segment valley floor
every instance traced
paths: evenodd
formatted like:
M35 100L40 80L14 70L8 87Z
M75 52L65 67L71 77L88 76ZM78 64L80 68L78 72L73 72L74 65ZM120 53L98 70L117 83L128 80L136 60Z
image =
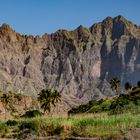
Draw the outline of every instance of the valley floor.
M105 113L101 113L97 114L86 114L76 115L68 117L58 118L54 118L38 117L29 119L29 118L10 120L7 121L3 120L0 121L0 137L6 138L21 139L57 139L82 139L82 137L86 138L87 140L93 138L91 139L98 140L130 140L134 139L136 140L140 140L140 114L132 114L130 113L118 115L108 115ZM49 137L51 136L56 136L54 137Z

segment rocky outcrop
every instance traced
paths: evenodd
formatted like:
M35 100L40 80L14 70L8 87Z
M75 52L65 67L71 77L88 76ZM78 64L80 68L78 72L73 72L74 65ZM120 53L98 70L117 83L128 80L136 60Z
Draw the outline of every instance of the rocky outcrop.
M67 107L71 107L79 104L84 103L92 99L96 99L108 95L112 95L112 94L108 87L108 82L111 78L116 77L120 78L123 84L127 81L134 83L140 79L140 27L127 20L123 16L119 16L114 18L108 17L100 23L96 23L88 29L82 26L80 26L76 29L72 31L63 30L59 30L51 35L46 34L41 37L36 35L36 37L29 35L21 35L17 33L7 24L3 24L0 28L0 90L17 92L26 94L35 95L43 88L56 88L61 92L65 109L63 110L67 110Z

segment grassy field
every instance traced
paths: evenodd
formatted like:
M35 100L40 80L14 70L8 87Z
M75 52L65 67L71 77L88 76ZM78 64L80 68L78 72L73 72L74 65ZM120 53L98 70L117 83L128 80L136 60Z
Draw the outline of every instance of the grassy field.
M25 138L30 134L43 137L57 135L63 138L74 136L76 137L80 136L81 137L110 137L108 136L116 137L120 137L124 134L119 132L130 130L128 129L133 128L140 128L140 115L125 114L117 115L110 115L110 116L104 113L101 113L97 114L93 114L77 115L69 117L59 118L52 118L38 117L30 119L21 119L10 121L4 122L6 121L1 121L0 124L0 135L1 137L20 138Z

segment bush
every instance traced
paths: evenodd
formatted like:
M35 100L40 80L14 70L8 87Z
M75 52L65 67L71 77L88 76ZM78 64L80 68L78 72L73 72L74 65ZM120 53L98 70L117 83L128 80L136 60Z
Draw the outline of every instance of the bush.
M130 100L129 102L129 96L126 94L120 94L117 100L118 100L119 104L119 105L123 107L125 105L129 104Z
M89 113L98 113L102 111L102 107L100 105L96 105L92 107L88 112Z
M8 132L8 128L6 124L2 122L0 122L0 137L1 137L5 136Z
M110 107L110 111L109 114L112 115L117 114L121 114L122 112L122 107L119 102L118 98L116 99L112 102L112 103Z
M5 123L9 126L14 126L18 124L18 122L14 120L9 120Z
M84 105L80 105L80 106L76 108L72 108L72 109L68 111L68 115L76 114L81 113L90 112L91 109L92 111L93 106L96 106L101 104L101 103L105 100L101 99L97 101L96 100L88 101L90 102Z
M136 105L140 106L140 99L137 99L135 103Z
M111 104L112 102L108 100L104 101L101 105L102 111L109 111L110 109Z
M21 116L24 117L31 118L39 116L42 116L44 114L38 110L29 110L31 111L27 111L24 115Z
M22 96L24 95L19 94L15 94L14 97L15 98L19 101L21 101L23 97Z
M56 135L60 135L64 128L63 126L57 126L54 130L54 134Z
M29 132L36 131L37 132L39 126L37 122L31 121L33 122L23 122L19 127L20 130L25 131L23 130L28 130Z

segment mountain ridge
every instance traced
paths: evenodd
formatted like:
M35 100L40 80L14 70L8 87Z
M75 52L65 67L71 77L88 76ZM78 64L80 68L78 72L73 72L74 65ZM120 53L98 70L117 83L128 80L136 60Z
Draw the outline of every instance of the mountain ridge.
M140 79L139 73L140 71L140 27L127 20L122 16L118 16L114 18L108 17L101 22L93 24L89 29L81 25L73 31L59 30L54 33L50 34L45 33L42 37L29 35L22 35L13 30L8 24L3 24L0 28L0 78L0 91L10 91L27 94L35 96L39 93L41 89L48 88L54 88L61 92L62 96L62 109L65 111L74 106L87 102L92 99L97 99L106 96L111 96L115 94L109 89L109 80L114 77L118 77L122 83L129 81L134 83Z
M71 31L70 32L75 30L79 28L81 26L83 28L89 29L89 31L92 27L93 26L97 24L99 24L106 21L110 19L112 20L121 19L126 22L133 23L136 27L140 28L140 25L136 24L135 24L132 22L128 20L123 16L121 15L120 15L113 17L109 16L102 20L101 22L96 22L92 24L94 25L92 25L88 28L82 25L80 25L76 28L71 30L63 29L59 29L54 32L53 32L49 34L46 32L42 35L37 34L35 35L27 34L23 34L18 32L16 32L22 36L30 36L30 35L34 37L35 39L36 36L43 37L45 35L51 35L56 33L57 32L62 30L63 31L69 31L67 32ZM2 26L0 28L5 28L6 29L7 27L7 30L11 30L15 31L8 23L4 23L0 25Z

